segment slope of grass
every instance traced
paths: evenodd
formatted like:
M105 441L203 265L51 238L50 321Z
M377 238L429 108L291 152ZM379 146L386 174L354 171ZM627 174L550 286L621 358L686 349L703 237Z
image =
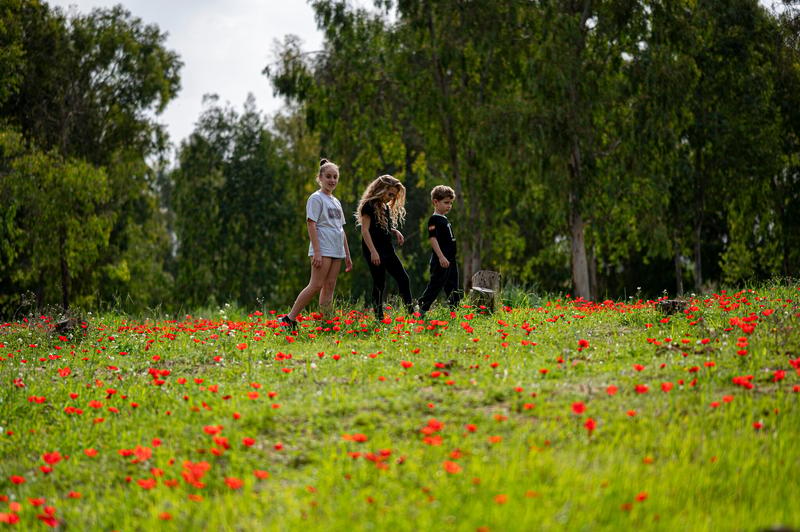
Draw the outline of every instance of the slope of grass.
M772 285L761 288L692 299L684 312L665 316L654 302L543 301L535 308L503 308L492 314L477 307L435 311L422 320L390 313L384 324L345 308L329 319L305 319L297 335L279 328L274 313L240 314L225 308L206 316L187 316L179 320L137 320L114 314L91 317L71 332L59 334L46 317L0 326L0 524L25 529L51 526L81 530L544 530L553 529L754 530L778 525L800 527L797 491L800 379L799 286Z

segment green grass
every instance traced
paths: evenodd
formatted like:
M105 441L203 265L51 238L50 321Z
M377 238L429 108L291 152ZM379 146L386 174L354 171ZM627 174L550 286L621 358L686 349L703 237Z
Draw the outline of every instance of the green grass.
M177 320L137 320L111 313L88 318L87 327L60 338L45 319L0 326L0 521L19 521L2 527L46 529L45 517L58 527L76 530L623 530L756 530L775 526L800 527L800 506L796 505L800 426L800 333L800 286L775 284L747 291L698 297L687 312L664 317L653 302L582 303L564 299L538 301L536 308L505 308L493 313L463 307L455 316L436 308L425 321L388 313L395 321L383 324L344 308L332 320L306 320L295 337L276 327L275 316L224 308ZM203 462L208 469L194 486L185 464ZM55 451L62 457L49 473L41 469ZM751 376L752 389L733 383L735 377Z

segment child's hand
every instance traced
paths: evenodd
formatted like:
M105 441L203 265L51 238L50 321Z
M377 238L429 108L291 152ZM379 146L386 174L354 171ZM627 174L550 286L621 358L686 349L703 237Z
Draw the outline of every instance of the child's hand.
M443 257L439 259L440 266L443 268L447 268L450 266L450 262L445 258Z
M345 272L350 272L352 269L352 261L350 257L349 256L345 258Z
M380 265L381 261L379 255L376 250L375 252L371 252L371 263L375 265Z
M399 246L402 246L404 243L404 236L399 232L400 231L395 229L394 232L395 235Z

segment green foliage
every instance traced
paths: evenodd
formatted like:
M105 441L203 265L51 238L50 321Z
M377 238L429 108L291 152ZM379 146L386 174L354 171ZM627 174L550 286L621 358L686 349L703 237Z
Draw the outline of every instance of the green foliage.
M287 240L291 223L299 224L300 218L292 219L292 206L287 203L288 192L298 176L291 176L287 165L279 155L279 146L255 108L252 97L247 100L241 115L229 107L222 107L211 97L194 133L182 146L179 155L180 166L172 173L172 207L175 213L175 228L178 245L176 261L176 294L183 305L195 306L208 304L211 300L236 302L252 307L287 299L289 292L296 289L297 275L285 277L287 249L297 250Z
M84 304L121 298L138 308L159 303L170 280L166 272L170 247L165 216L160 211L155 173L149 166L166 148L166 134L154 118L178 90L180 62L176 54L164 48L165 36L155 25L147 25L120 6L67 17L62 12L36 0L4 1L0 13L1 64L5 67L0 82L0 120L22 134L25 156L15 163L6 161L9 174L6 186L30 200L26 215L42 213L38 228L31 233L26 222L14 246L29 246L7 262L3 284L15 298L34 283L40 305L80 303ZM25 185L26 171L50 187L41 194ZM5 221L23 215L8 203L3 206ZM53 200L58 193L76 195L59 202L64 208L59 212ZM60 240L65 247L62 253L44 252ZM84 247L70 247L79 234L88 238ZM52 283L61 278L61 290L54 290ZM63 262L57 269L52 261Z
M0 6L0 106L17 91L22 77L21 72L24 65L24 52L22 44L22 21L15 14L20 11L23 0L12 1L6 0Z
M725 3L616 0L583 3L543 2L534 4L408 1L380 3L373 12L353 7L346 1L314 1L318 24L326 37L324 52L312 57L300 54L298 42L289 39L267 71L277 92L300 105L312 128L321 133L322 152L339 154L341 164L361 182L380 172L396 173L411 190L438 182L452 183L459 197L452 215L461 235L460 250L465 274L475 267L494 268L554 288L564 285L563 272L552 276L558 253L565 253L573 271L573 290L579 277L581 248L553 243L585 239L588 289L594 294L632 291L644 279L682 291L683 279L693 278L697 290L708 279L740 279L732 258L746 248L757 277L796 270L798 263L785 243L793 238L784 228L794 227L785 208L797 198L796 145L796 111L785 104L796 99L797 49L791 8L777 18L753 0L731 0ZM423 194L410 196L409 211L425 218L427 199ZM405 146L405 162L391 150L390 146ZM785 242L782 246L763 245L771 239ZM667 275L659 264L671 264Z
M4 198L2 213L4 232L8 237L3 248L5 256L2 265L2 276L21 289L35 291L39 302L60 300L65 308L69 305L71 285L77 280L91 276L107 249L113 220L102 206L110 199L110 188L106 174L85 162L71 159L64 160L58 154L41 152L35 149L26 149L20 136L9 130L2 132L2 170L6 175L0 184L0 197ZM89 294L78 294L77 303L81 305L96 304ZM13 296L0 302L6 309L15 302Z
M163 140L163 132L147 113L160 113L179 88L178 72L182 64L175 54L164 47L166 37L155 25L147 25L120 6L109 9L99 9L67 19L60 10L49 8L45 3L24 1L17 11L9 14L9 20L23 23L21 47L26 61L19 90L0 110L22 128L24 134L46 149L54 148L65 155L83 158L97 165L110 165L119 150L133 150L146 155Z
M693 283L694 290L800 272L800 66L798 2L786 1L779 12L770 12L756 0L609 0L578 2L377 1L371 9L346 0L316 0L311 3L324 38L322 51L304 52L298 37L287 36L264 71L288 107L269 121L249 101L241 114L210 99L194 134L182 144L174 171L166 159L168 139L155 119L179 90L180 57L165 47L165 34L120 6L68 15L37 0L6 0L0 3L0 125L3 141L0 223L0 313L10 313L26 290L34 291L41 305L112 302L127 310L190 306L229 301L252 307L289 302L308 277L303 207L321 155L339 163L342 179L336 193L349 213L368 182L386 172L401 178L408 190L406 244L399 251L418 295L426 279L429 250L424 225L430 211L429 189L440 182L455 187L458 200L452 214L465 282L476 269L493 269L526 285L598 299L642 290L652 295ZM56 212L43 195L28 207L14 195L25 192L25 171L60 191L101 181L96 197L75 197L82 209L48 217L50 235L87 233L87 245L56 254L45 230L29 232L25 208ZM358 230L349 222L347 229L356 265L356 274L340 277L339 292L354 301L368 293L371 282L360 259Z

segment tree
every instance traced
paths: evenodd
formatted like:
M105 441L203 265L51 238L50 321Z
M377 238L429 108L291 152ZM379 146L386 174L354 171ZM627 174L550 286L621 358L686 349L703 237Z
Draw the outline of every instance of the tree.
M778 254L769 249L760 254L756 249L775 237L768 234L773 223L771 209L764 202L768 185L778 170L780 142L779 137L779 110L774 102L773 52L770 20L765 10L754 0L728 0L722 3L699 2L692 16L701 38L695 58L701 74L694 91L691 106L693 120L688 137L692 153L691 178L693 182L695 289L701 290L704 277L704 250L718 254L724 280L737 282L756 275L759 261L768 260ZM774 270L774 265L767 264L765 270Z
M3 231L6 237L3 247L3 259L0 263L0 272L20 288L34 291L40 306L57 293L65 311L70 305L72 294L70 288L74 281L90 275L107 249L112 219L102 210L102 205L109 199L110 189L105 173L80 160L65 160L56 153L47 154L35 149L26 148L22 136L6 129L0 136L0 196L3 200ZM81 303L97 303L85 294L76 294ZM11 299L0 301L7 308L15 302Z
M191 137L182 144L179 156L179 166L172 176L176 234L178 241L176 271L178 293L182 295L185 304L203 305L213 301L235 301L244 305L253 305L286 297L286 286L279 281L285 272L286 239L291 207L286 201L287 183L290 179L288 168L279 155L279 145L267 130L263 119L256 109L252 95L246 101L241 115L229 107L218 106L217 97L206 98L206 107Z
M776 243L779 241L781 261L780 271L783 275L797 277L800 273L800 220L795 214L800 211L800 3L796 0L787 0L782 3L782 10L774 17L778 27L773 40L775 72L773 103L780 109L781 145L780 167L771 180L771 196L774 210L779 229L775 236Z
M154 119L178 90L180 62L176 54L164 48L165 35L155 25L146 25L121 7L94 10L87 15L65 16L62 11L33 0L10 0L3 3L0 24L15 40L10 50L19 50L23 61L9 78L14 82L0 88L0 117L21 132L27 143L51 157L61 158L66 165L87 163L104 174L111 192L100 207L104 219L112 221L108 247L91 274L71 279L71 292L78 295L99 294L104 298L131 295L137 305L158 303L169 280L160 266L169 249L165 223L158 208L155 174L147 163L165 152L167 140L162 127Z

